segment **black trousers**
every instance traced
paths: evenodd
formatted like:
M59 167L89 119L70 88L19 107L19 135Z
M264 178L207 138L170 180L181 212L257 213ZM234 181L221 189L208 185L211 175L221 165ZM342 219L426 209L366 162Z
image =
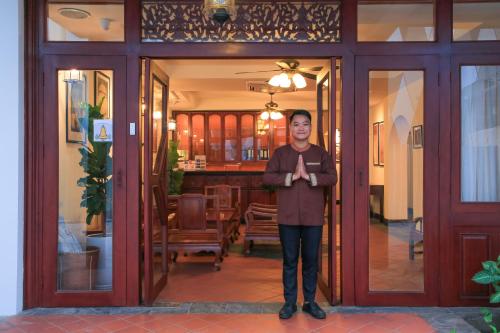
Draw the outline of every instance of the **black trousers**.
M283 256L283 274L284 296L286 302L295 304L297 301L297 271L299 252L301 249L302 263L302 272L304 301L312 303L315 299L317 280L319 247L321 240L322 230L322 226L300 226L279 224L280 241L281 241Z

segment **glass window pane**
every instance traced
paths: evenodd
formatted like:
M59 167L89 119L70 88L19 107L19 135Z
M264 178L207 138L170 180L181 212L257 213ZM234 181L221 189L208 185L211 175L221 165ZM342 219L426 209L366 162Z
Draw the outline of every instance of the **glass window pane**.
M58 248L57 282L58 290L112 290L112 284L113 196L112 188L113 166L112 120L113 116L113 72L109 70L94 71L90 70L59 70L58 74L59 118L59 187Z
M461 66L461 199L465 202L500 202L500 66Z
M259 115L257 118L257 125L256 123L257 131L256 141L257 147L257 160L269 160L269 145L270 137L269 129L270 127L269 120L263 120Z
M375 1L361 1L358 5L358 41L379 41L394 42L417 41L434 41L434 5L432 1L425 2L383 3L378 3Z
M48 41L90 42L95 41L124 41L124 1L99 1L98 3L89 1L71 2L66 2L53 0L49 0L47 8L48 15L47 22L47 35Z
M214 161L221 159L221 140L222 136L221 131L221 116L217 115L209 115L208 126L209 134L208 138L209 142L207 160Z
M204 115L192 115L192 139L193 159L197 155L205 155L205 144L204 140L205 132L205 125L204 123L205 119Z
M242 158L243 161L250 161L254 159L254 119L252 115L243 115L241 118L241 136Z
M237 119L236 115L226 115L224 118L224 130L225 130L224 134L225 160L228 161L235 161L237 156Z
M500 1L454 1L453 6L453 41L467 41L490 40L500 40Z
M165 120L163 116L164 110L166 113L165 104L165 99L163 85L157 78L153 78L153 94L152 98L153 104L153 123L152 152L153 150L152 158L153 164L155 160L161 140L162 134L165 130Z
M374 291L411 291L422 292L424 288L424 244L423 240L425 215L423 217L423 140L424 112L423 107L424 95L424 71L371 71L369 75L369 127L365 130L369 131L369 181L370 203L367 210L369 225L369 290Z
M280 119L278 119L272 120L273 124L273 141L274 149L287 144L287 118L283 115L282 114Z
M184 114L177 114L176 117L176 126L177 130L175 132L176 138L179 143L178 148L178 152L180 156L179 159L182 160L190 160L189 151L189 143L190 139L189 132L189 119L188 115Z

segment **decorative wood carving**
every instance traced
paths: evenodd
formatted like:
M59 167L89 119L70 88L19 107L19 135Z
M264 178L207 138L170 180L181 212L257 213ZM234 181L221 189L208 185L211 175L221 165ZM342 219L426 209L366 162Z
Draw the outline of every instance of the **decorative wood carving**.
M157 0L153 1L142 1L142 41L147 42L298 42L328 43L340 42L340 6L338 1L321 1L301 2L289 1L243 2L237 5L236 17L221 25L203 15L202 1L174 1Z

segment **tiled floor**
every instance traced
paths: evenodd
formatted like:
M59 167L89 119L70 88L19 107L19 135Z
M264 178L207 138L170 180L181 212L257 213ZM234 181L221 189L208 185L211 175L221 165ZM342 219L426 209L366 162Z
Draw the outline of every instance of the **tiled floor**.
M244 224L241 228L242 234L235 244L231 245L229 256L224 259L221 271L213 271L213 255L199 255L179 256L176 263L170 266L168 283L157 299L157 303L172 302L255 302L263 303L283 302L281 275L282 263L280 245L276 242L257 243L254 247L251 256L242 255L244 231ZM406 229L399 235L385 225L376 223L370 226L370 290L411 291L422 291L423 285L423 254L416 255L414 260L408 260L408 241L404 239ZM317 293L317 302L327 302L324 296L318 288ZM302 299L300 270L299 266L299 304ZM340 280L340 268L336 274ZM337 253L338 262L340 262L340 253ZM324 238L327 233L325 228Z
M170 265L170 268L167 285L157 299L157 303L168 302L247 302L270 303L283 301L283 292L281 275L282 263L280 245L276 242L267 242L255 244L250 256L242 255L244 226L241 227L242 234L230 250L229 256L224 258L220 271L213 271L213 255L199 255L179 256L176 263ZM302 302L301 280L300 273L302 269L299 265L299 302ZM325 296L317 289L317 302L326 302Z
M110 332L130 333L139 332L162 332L175 333L179 332L192 333L196 332L257 333L274 333L287 332L291 333L306 332L333 332L337 333L346 332L369 332L420 333L435 332L433 328L420 317L412 314L386 314L382 313L372 314L343 314L337 313L329 314L326 320L316 320L302 313L298 313L290 320L279 320L276 314L147 314L125 315L58 315L36 316L18 316L10 317L0 323L0 332L23 332L30 333L53 332L97 333Z

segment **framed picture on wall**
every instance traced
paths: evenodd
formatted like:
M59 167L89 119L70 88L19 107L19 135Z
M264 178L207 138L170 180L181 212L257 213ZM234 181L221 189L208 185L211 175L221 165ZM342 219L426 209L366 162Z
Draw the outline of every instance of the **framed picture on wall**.
M384 122L379 122L379 145L378 143L379 151L379 166L384 166L384 143L385 145L384 138L385 138L384 133Z
M101 109L101 113L105 119L110 119L110 78L103 73L99 71L95 71L94 90L95 90L94 97L94 105L96 105L102 100L103 100Z
M66 82L66 111L65 109L66 117L66 141L72 143L85 143L86 139L85 132L82 127L79 118L83 117L85 113L86 105L88 101L87 88L87 79L86 75L82 75L82 80Z
M373 165L378 166L379 164L379 123L377 122L375 123L373 123Z
M415 149L422 148L423 146L423 125L416 125L418 126L413 126L412 130L413 144L413 148Z
M384 122L374 122L373 125L373 166L384 166Z

